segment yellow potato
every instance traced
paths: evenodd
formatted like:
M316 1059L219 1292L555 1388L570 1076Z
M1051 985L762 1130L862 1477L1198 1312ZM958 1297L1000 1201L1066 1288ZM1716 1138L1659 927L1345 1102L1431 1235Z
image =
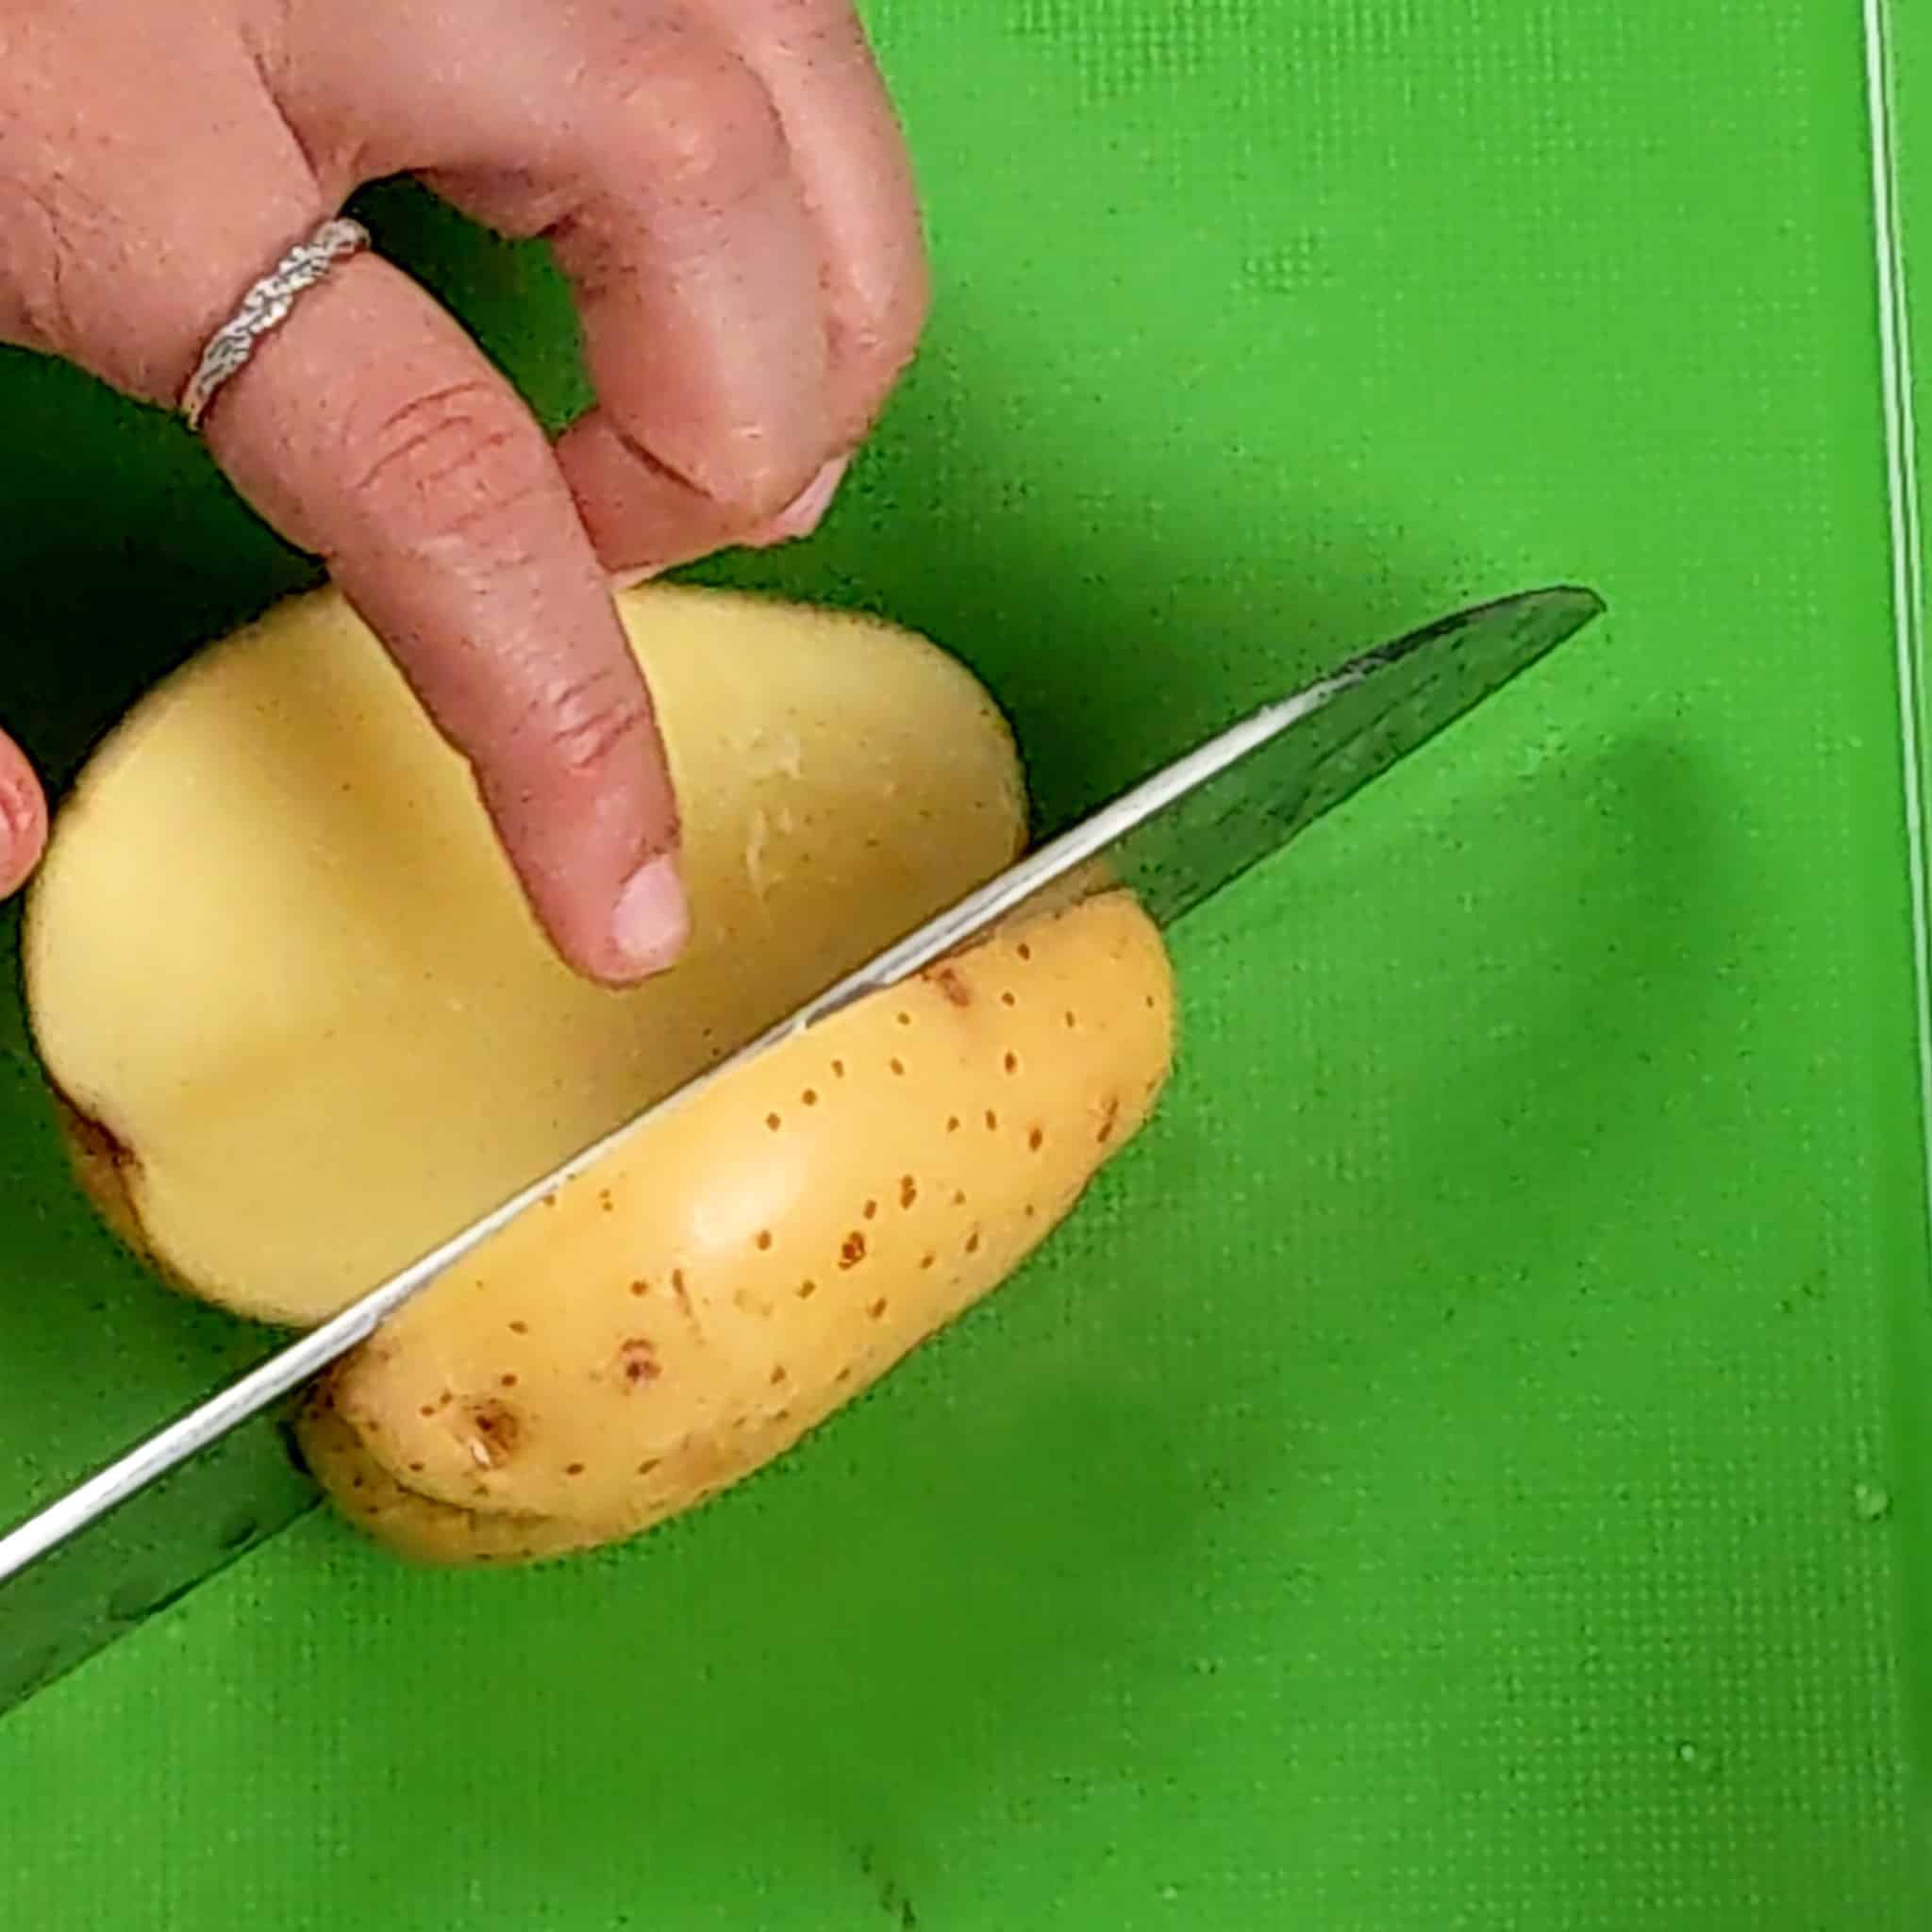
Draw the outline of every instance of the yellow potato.
M414 1561L447 1565L530 1562L594 1546L602 1539L591 1529L565 1522L506 1511L483 1512L448 1506L404 1488L375 1460L338 1411L325 1385L308 1399L297 1419L297 1436L310 1470L344 1518L395 1554Z
M723 1075L641 1128L402 1311L334 1374L302 1426L320 1475L350 1514L399 1552L441 1561L533 1556L631 1534L693 1505L768 1461L1002 1281L1070 1211L1100 1166L1141 1126L1167 1078L1173 1051L1174 989L1160 933L1130 895L1117 890L1012 926L905 985L874 994Z
M105 1213L163 1273L192 1291L246 1312L304 1325L322 1318L704 1067L1011 860L1025 843L1024 788L1008 727L968 671L923 640L887 624L746 596L658 585L622 593L618 608L655 693L685 817L685 869L695 925L689 956L671 974L620 994L566 970L537 928L482 814L467 768L434 731L372 635L334 591L295 598L199 657L139 704L91 761L60 812L27 908L24 956L31 1027L48 1076L68 1109L78 1172Z

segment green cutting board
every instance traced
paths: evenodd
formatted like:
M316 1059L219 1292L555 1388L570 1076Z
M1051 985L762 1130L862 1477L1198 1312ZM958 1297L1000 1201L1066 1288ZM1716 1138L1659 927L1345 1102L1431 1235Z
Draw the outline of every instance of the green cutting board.
M926 350L828 524L811 543L697 573L888 611L958 651L1009 708L1049 827L1248 703L1375 639L1475 597L1558 577L1599 587L1610 618L1178 932L1185 1057L1166 1108L1034 1266L777 1467L665 1532L571 1567L482 1578L406 1572L313 1514L0 1723L4 1926L667 1928L1313 1928L1313 1932L1922 1932L1927 1807L1908 1757L1932 1648L1932 1452L1911 1424L1932 1359L1911 824L1892 561L1864 23L1844 0L1592 7L1524 0L878 0L870 12L919 158L939 280ZM308 572L249 521L177 427L20 358L0 365L3 715L58 776L145 682ZM10 1514L253 1356L264 1338L159 1292L103 1240L63 1182L16 1015L0 1089L0 1505ZM390 189L372 199L382 242L449 298L555 422L580 402L566 316L543 266ZM1932 36L1923 11L1896 40L1905 219L1931 233Z

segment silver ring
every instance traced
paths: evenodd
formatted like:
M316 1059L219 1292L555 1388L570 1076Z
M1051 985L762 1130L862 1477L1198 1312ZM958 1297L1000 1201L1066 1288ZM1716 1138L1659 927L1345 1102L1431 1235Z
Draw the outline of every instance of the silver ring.
M247 363L259 341L280 325L291 311L297 296L325 278L337 264L369 246L370 237L361 225L345 217L325 221L308 240L292 247L270 273L249 288L232 317L210 337L181 397L180 408L190 428L197 431L217 391Z

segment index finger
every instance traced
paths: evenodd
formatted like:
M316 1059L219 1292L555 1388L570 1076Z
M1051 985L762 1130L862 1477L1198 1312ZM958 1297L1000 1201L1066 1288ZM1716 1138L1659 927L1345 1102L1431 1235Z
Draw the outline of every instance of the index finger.
M384 642L440 730L471 763L481 797L535 913L564 958L591 978L626 984L670 964L683 945L688 915L676 869L677 812L650 697L624 634L607 582L541 426L465 333L426 293L377 257L360 256L309 292L216 399L206 427L211 450L238 489L274 526L326 560L340 588Z

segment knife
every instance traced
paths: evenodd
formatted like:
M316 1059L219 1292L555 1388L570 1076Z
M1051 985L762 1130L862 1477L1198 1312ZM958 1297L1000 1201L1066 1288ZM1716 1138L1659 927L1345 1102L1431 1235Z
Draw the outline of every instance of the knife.
M287 1436L286 1417L300 1390L449 1269L636 1130L742 1063L873 992L898 983L1014 916L1104 884L1127 886L1157 923L1170 927L1580 630L1606 608L1595 591L1559 584L1470 608L1366 652L1308 687L1264 706L1144 779L859 966L709 1069L579 1152L0 1536L0 1714L8 1709L294 1520L320 1496Z

